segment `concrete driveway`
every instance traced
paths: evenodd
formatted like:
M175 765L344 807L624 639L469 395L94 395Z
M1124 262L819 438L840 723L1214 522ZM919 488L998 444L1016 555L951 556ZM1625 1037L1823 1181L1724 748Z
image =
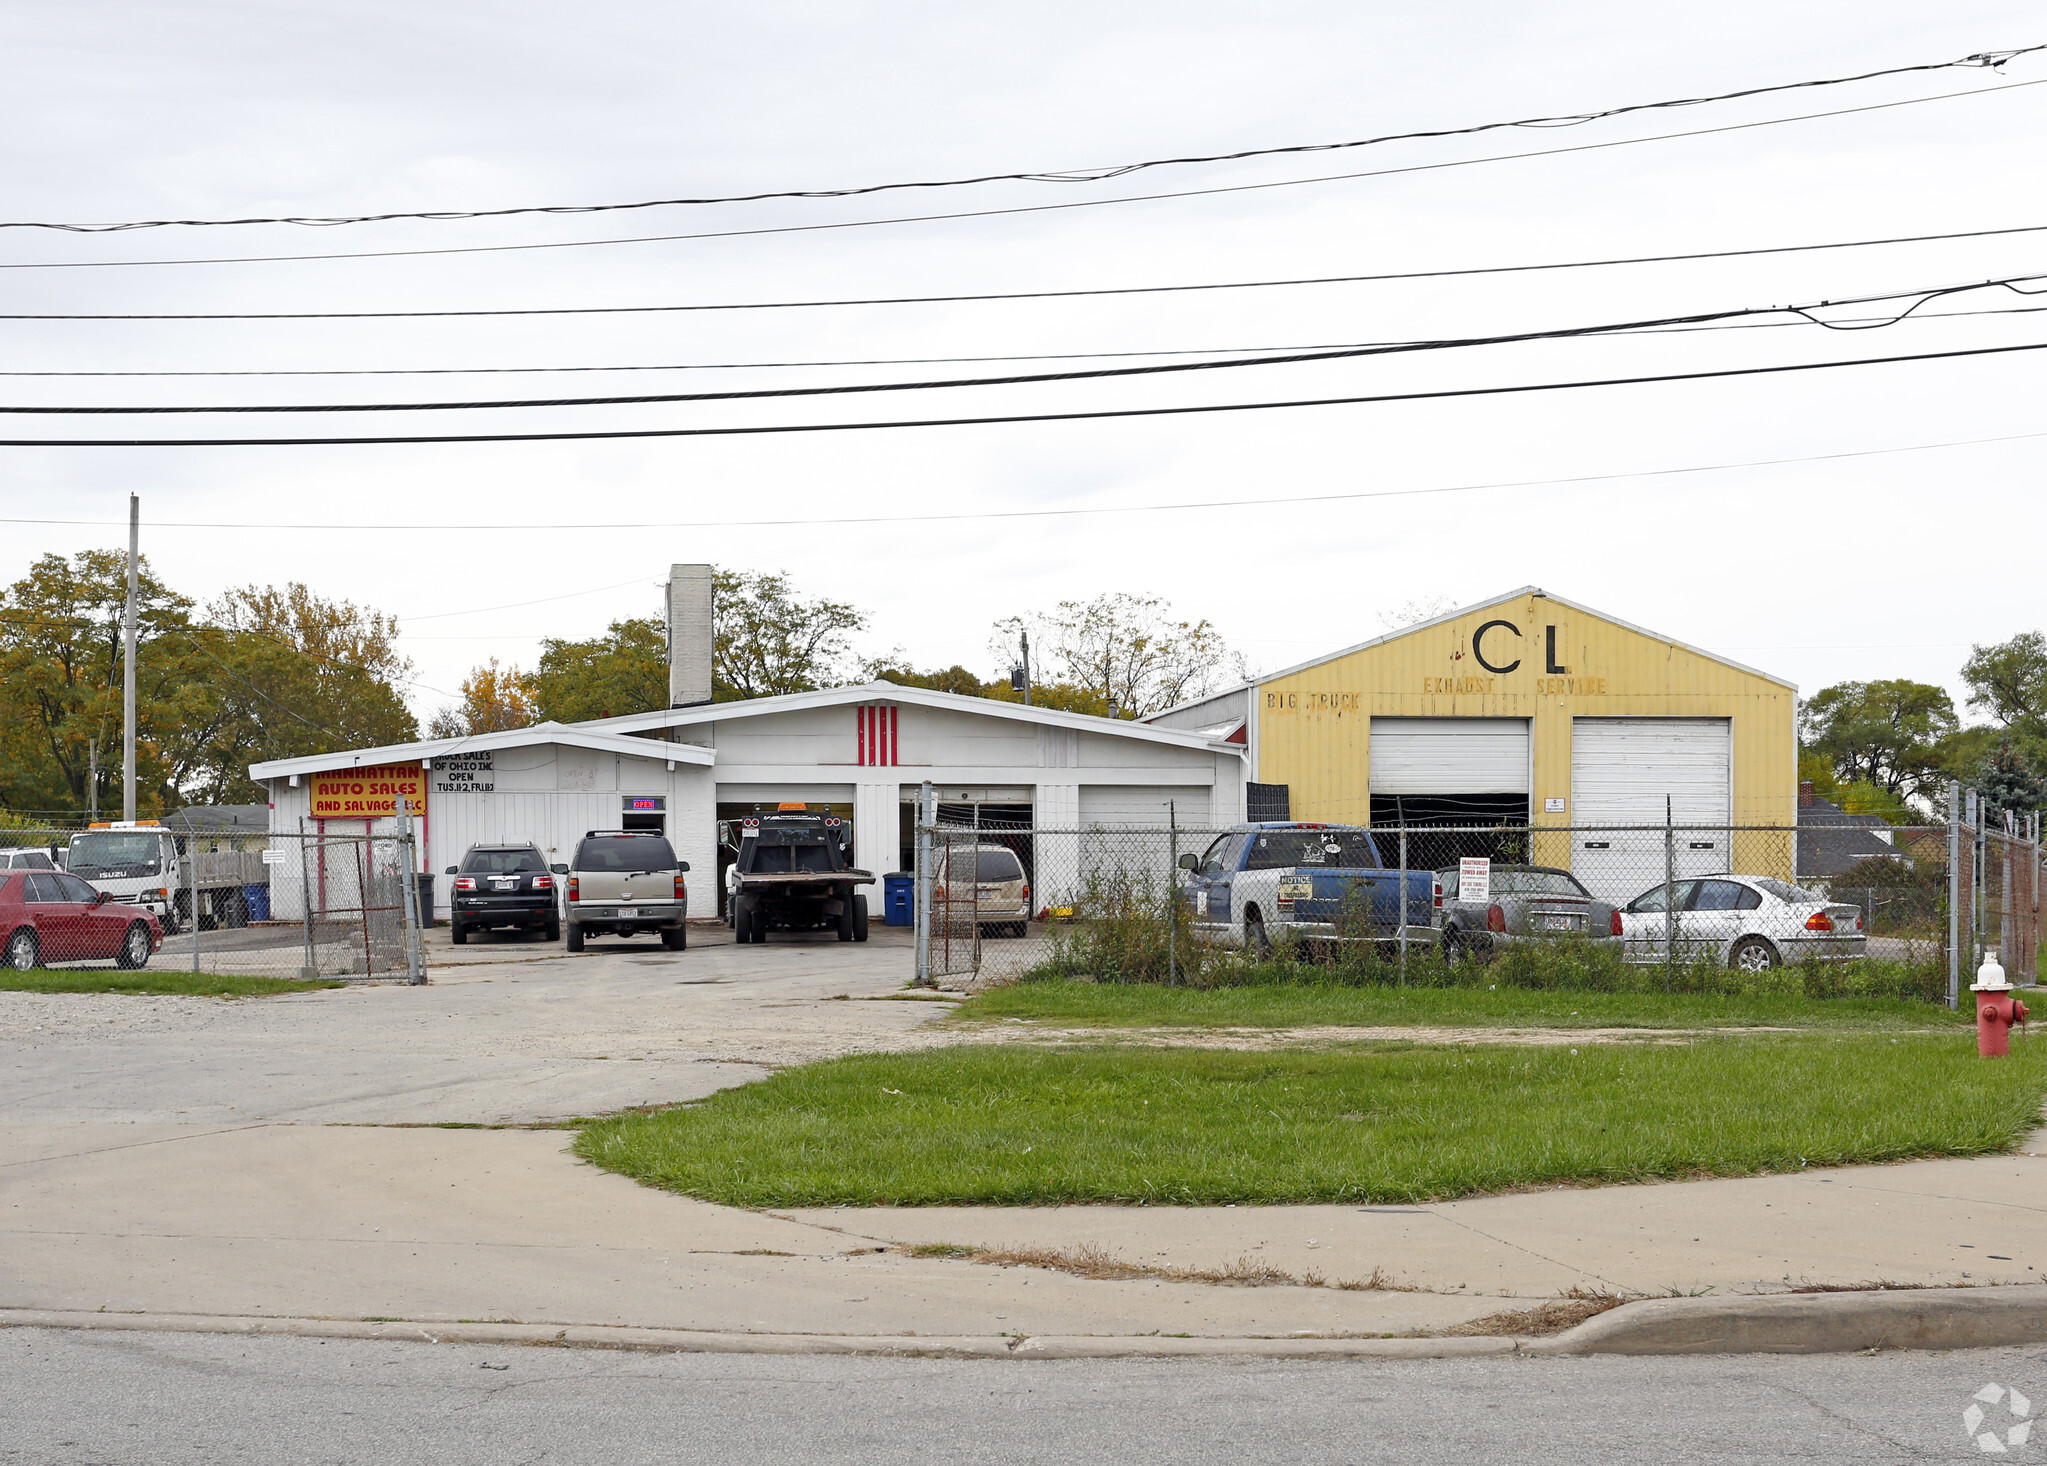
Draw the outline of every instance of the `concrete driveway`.
M942 1005L880 999L901 992L912 968L908 937L879 930L866 945L780 935L765 946L735 946L723 927L693 930L688 951L667 953L655 939L596 943L574 958L555 946L505 940L434 953L461 961L433 968L427 987L372 984L264 1000L0 993L0 1117L13 1121L220 1124L266 1121L390 1123L521 1123L697 1098L784 1066L856 1051L918 1046L939 1040L912 1032Z

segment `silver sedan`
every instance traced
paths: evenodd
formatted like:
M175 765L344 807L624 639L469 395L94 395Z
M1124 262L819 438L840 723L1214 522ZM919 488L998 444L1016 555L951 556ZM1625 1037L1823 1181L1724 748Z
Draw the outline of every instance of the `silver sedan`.
M1666 917L1666 887L1658 884L1620 910L1628 961L1649 963L1665 961L1674 944L1677 960L1710 959L1744 971L1765 971L1783 964L1809 960L1839 962L1864 957L1868 944L1859 907L1832 903L1820 894L1772 877L1727 874L1677 880L1669 889L1674 918Z

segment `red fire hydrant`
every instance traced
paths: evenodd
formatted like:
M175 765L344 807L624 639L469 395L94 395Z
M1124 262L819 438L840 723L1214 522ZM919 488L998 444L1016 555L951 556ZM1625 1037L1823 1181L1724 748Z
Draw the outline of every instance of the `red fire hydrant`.
M1971 989L1976 995L1979 1055L1986 1057L2001 1057L2009 1054L2009 1032L2013 1025L2024 1026L2029 1009L2012 995L2011 986L1994 950L1990 950Z

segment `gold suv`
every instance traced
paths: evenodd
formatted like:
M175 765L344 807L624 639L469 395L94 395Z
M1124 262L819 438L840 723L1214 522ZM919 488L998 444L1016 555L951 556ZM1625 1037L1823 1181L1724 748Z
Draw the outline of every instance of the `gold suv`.
M566 897L566 950L583 951L587 934L627 937L658 930L664 947L679 951L686 947L687 895L685 877L689 864L678 860L665 836L648 831L589 831L578 845L568 871Z

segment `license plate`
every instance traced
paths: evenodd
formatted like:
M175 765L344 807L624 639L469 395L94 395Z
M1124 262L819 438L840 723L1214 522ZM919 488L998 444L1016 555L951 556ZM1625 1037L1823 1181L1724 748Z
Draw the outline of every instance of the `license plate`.
M639 910L635 907L622 907L617 910L616 915L621 918L635 918L639 916Z
M1579 925L1579 919L1568 915L1547 915L1540 918L1538 924L1543 930L1573 930Z
M516 878L494 880L492 884L495 889L501 891L511 891L516 889L518 883Z

